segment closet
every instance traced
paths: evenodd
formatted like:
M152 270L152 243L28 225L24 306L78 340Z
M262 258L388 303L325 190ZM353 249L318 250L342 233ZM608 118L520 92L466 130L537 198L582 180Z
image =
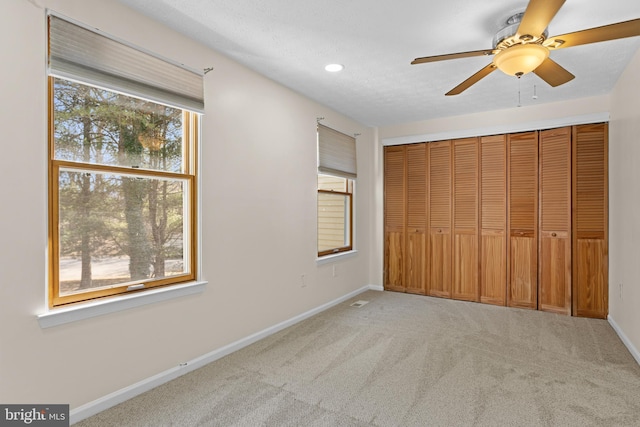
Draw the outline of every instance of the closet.
M569 315L606 318L608 309L608 204L608 124L600 123L526 132L384 147L384 288L389 290L546 311Z

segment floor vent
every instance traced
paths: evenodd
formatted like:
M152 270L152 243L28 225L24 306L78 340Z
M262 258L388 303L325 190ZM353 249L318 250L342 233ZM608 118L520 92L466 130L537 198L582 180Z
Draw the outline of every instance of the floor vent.
M349 305L352 307L354 307L359 308L367 304L370 301L361 300L359 300Z

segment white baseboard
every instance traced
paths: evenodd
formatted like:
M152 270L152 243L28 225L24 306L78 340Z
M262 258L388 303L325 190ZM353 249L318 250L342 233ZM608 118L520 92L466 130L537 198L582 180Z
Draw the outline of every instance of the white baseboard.
M610 324L625 345L638 364L640 365L640 352L629 339L623 331L611 316L612 315L608 315L607 319Z
M368 285L299 315L258 332L218 349L175 367L121 389L74 409L70 411L70 424L76 423L165 383L234 352L306 319L369 290L383 290L383 286L373 285Z
M384 291L384 287L381 285L374 285L370 284L368 287L369 290L382 291Z

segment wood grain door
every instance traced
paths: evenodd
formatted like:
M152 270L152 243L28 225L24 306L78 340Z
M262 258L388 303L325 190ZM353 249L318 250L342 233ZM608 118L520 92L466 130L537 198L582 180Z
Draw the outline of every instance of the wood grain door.
M428 144L428 161L429 241L428 262L429 281L428 294L432 296L451 297L451 249L451 168L451 141L443 141Z
M426 227L427 223L426 213L427 199L427 148L426 143L407 145L406 152L407 180L406 207L407 211L405 273L405 284L406 292L421 294L426 294L427 253Z
M506 171L506 135L484 137L480 139L480 261L480 302L498 305L505 305L507 298L507 244L506 231L507 227L506 218L506 184L507 180Z
M384 150L384 266L383 277L385 289L405 292L404 265L404 260L406 212L406 146L386 146Z
M507 136L508 198L508 212L507 249L508 253L507 274L507 305L514 307L537 309L538 233L538 132L525 132L527 133L511 134Z
M572 142L573 146L573 248L573 271L572 284L573 292L573 315L600 318L606 318L608 313L608 161L608 124L595 124L574 126Z
M467 138L452 141L453 155L453 274L453 281L452 298L460 300L479 301L478 274L478 180L478 138Z
M540 131L539 146L540 216L539 247L539 273L538 290L539 294L538 309L563 314L571 314L571 173L571 127Z

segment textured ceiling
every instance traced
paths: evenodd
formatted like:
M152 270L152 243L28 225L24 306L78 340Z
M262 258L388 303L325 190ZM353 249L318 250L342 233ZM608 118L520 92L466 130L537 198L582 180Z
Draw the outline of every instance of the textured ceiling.
M527 8L527 0L452 0L437 2L422 0L267 0L118 0L123 3L288 87L369 126L383 126L441 117L545 103L609 93L640 44L640 37L610 41L558 50L551 53L552 58L576 76L575 80L553 89L532 73L518 79L496 71L460 95L446 98L444 94L490 62L490 58L476 57L410 66L412 60L418 57L492 48L492 38L508 17ZM549 26L549 36L556 35L633 19L640 17L640 2L636 0L567 0ZM340 74L323 71L327 63L341 63L346 67ZM539 98L533 99L534 86Z

